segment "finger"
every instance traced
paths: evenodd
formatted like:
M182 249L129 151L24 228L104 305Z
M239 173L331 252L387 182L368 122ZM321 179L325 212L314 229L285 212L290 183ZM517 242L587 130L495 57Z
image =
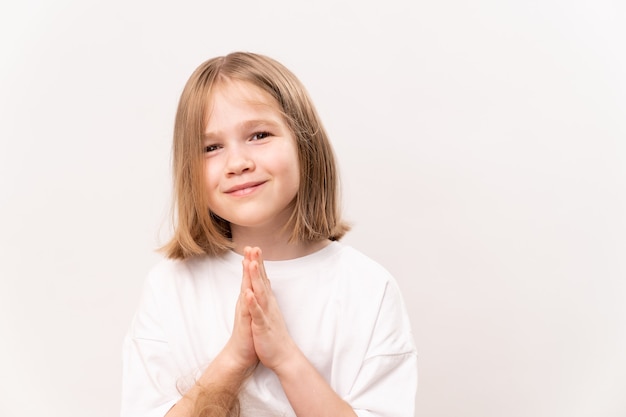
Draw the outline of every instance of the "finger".
M253 248L249 246L245 246L243 252L244 258L250 260L251 260L251 256L253 252Z
M244 295L246 291L252 289L251 278L249 273L249 269L246 264L247 261L244 261L242 278L240 292L238 299L238 305L242 304L241 312L245 317L247 314L247 307L244 299Z
M266 321L265 314L257 299L255 295L251 290L246 290L246 297L247 307L250 313L251 319L254 324L261 327L265 326Z
M266 272L261 250L259 248L258 255L258 260L260 268L261 276L268 287L270 287L271 284Z
M259 266L258 261L254 260L248 263L248 274L250 277L251 287L257 297L260 294L264 294L265 288L261 275Z
M249 265L250 261L248 259L244 259L242 262L243 272L241 286L241 292L243 292L248 288L252 288L251 281L250 270Z
M242 296L239 302L235 312L235 317L234 326L235 330L238 326L248 326L251 320L251 316L249 310L245 297Z
M260 270L259 265L257 261L252 261L249 265L249 271L251 279L252 287L254 294L262 308L266 308L269 294L268 294L266 286L260 274Z
M252 289L251 279L248 265L249 261L245 259L242 262L242 278L240 292L237 300L236 307L236 316L250 321L250 316L245 298L246 289L247 291Z
M271 286L271 284L266 272L263 259L262 256L262 252L260 248L256 247L252 249L252 253L253 253L252 259L256 260L259 264L259 269L261 278L263 281L264 285L266 285L269 289Z
M235 323L243 323L241 324L249 323L250 319L250 315L247 304L245 296L245 291L241 292L237 300L235 308Z

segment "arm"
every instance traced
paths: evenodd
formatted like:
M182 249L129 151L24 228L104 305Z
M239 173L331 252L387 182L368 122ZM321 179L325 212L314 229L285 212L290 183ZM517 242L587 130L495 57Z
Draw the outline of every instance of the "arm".
M349 393L346 397L359 416L412 417L414 413L417 384L417 354L409 320L399 288L392 277L388 276L384 283L379 281L377 285L369 282L367 291L360 296L374 307L367 312L367 308L363 307L347 312L344 323L357 323L363 319L359 316L364 313L368 315L367 322L371 333L365 333L368 343ZM340 337L346 336L350 340L349 331L343 331ZM347 343L345 339L340 343Z
M286 359L274 369L293 408L298 417L319 416L356 416L351 406L341 398L334 391L296 346Z
M245 248L244 253L244 275L250 278L251 286L244 291L245 299L251 318L251 327L255 350L261 362L277 375L293 409L298 417L328 416L339 417L356 415L350 405L340 398L299 349L287 331L283 318L271 289L271 285L264 270L260 249Z
M165 417L209 417L228 416L230 411L235 410L234 415L237 415L238 406L237 395L244 381L254 370L258 362L253 343L251 328L251 319L243 294L251 288L250 277L244 272L241 287L241 293L236 306L234 325L231 337L221 352L210 364L195 384L167 413Z
M166 415L168 417L228 416L230 411L238 407L237 394L242 384L251 371L243 368L224 349L207 368L201 377L191 389L170 409ZM211 410L210 414L207 410Z

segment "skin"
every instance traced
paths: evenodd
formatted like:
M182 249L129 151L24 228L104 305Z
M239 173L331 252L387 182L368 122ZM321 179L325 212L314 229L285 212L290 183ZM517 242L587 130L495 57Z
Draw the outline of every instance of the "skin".
M250 277L251 288L246 288L243 294L250 314L252 335L255 351L260 361L277 375L288 399L297 416L302 417L325 416L355 416L353 409L339 397L303 354L288 333L282 314L271 289L271 285L264 268L260 249L247 247L245 251L244 274Z
M241 290L237 303L232 335L220 353L208 367L192 389L168 412L167 417L191 416L194 403L204 386L218 386L235 393L260 362L277 375L293 409L298 417L349 416L356 415L350 406L338 396L303 354L289 334L263 264L264 256L270 260L292 259L315 252L328 245L329 241L289 243L289 231L283 228L291 214L300 179L295 139L281 116L277 103L268 95L256 87L242 82L226 81L213 92L205 143L205 169L209 208L230 223L235 251L243 255Z
M288 259L293 255L293 248L284 254L287 233L278 233L285 225L293 209L293 204L299 185L299 173L296 144L293 135L283 119L273 98L256 87L240 82L226 82L214 88L208 123L205 132L204 148L205 152L205 175L209 208L215 213L230 222L233 242L237 245L235 250L241 254L243 247L239 244L244 241L251 246L262 246L270 257Z

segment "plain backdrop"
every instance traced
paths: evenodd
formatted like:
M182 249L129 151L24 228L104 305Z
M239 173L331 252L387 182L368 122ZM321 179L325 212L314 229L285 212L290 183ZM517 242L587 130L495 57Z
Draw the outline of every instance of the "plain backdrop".
M345 215L355 227L345 240L387 267L396 277L405 296L419 353L419 384L416 415L432 417L625 417L626 409L626 3L615 0L445 1L243 1L1 0L0 19L0 416L109 417L119 414L122 340L133 314L146 273L160 258L153 250L169 236L170 176L170 142L177 99L189 75L203 60L239 49L267 54L286 64L307 86L335 146L343 179Z

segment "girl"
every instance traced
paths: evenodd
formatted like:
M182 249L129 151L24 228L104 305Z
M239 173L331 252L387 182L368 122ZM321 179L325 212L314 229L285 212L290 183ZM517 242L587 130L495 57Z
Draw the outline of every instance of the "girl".
M281 64L265 56L248 53L235 53L204 62L190 77L180 99L174 130L173 161L176 209L175 233L163 250L167 257L150 272L138 309L124 343L122 417L221 415L238 412L243 416L413 416L417 377L416 352L403 300L393 277L382 267L354 249L337 241L349 230L340 217L337 171L331 146L309 96L297 78Z

